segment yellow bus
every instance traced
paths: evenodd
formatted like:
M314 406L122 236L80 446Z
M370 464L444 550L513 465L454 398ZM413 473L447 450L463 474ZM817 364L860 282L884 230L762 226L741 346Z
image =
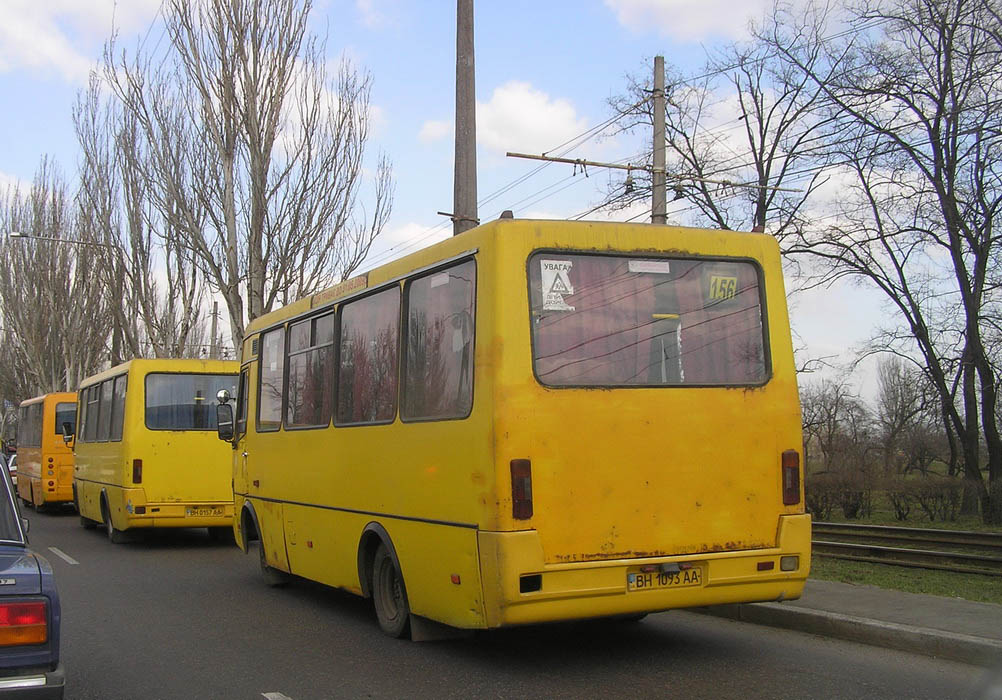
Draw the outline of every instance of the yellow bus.
M237 361L164 359L135 359L83 380L78 391L79 427L74 438L75 466L73 494L84 528L92 528L101 523L113 544L125 541L129 530L145 528L186 527L208 527L211 535L229 538L232 532L233 502L229 450L216 439L216 396L219 391L236 392Z
M798 598L810 564L810 523L802 498L799 400L778 245L767 235L632 224L501 219L469 231L257 319L245 334L238 401L218 407L219 436L233 442L236 540L245 552L256 540L266 581L278 584L290 573L371 598L381 627L388 635L421 638L449 628L473 629L608 616L636 618L669 608Z
M17 436L18 472L17 491L23 503L37 509L53 504L71 503L72 499L72 488L74 461L72 450L63 439L64 424L68 423L72 432L76 419L77 393L64 392L47 394L23 401L19 406Z

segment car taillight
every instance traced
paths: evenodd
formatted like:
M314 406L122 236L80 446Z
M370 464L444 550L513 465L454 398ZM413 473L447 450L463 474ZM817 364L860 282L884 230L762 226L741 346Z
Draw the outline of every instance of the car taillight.
M19 645L42 644L47 641L47 605L45 601L33 601L29 602L20 602L0 603L0 646L14 646Z
M138 484L142 483L142 469L143 465L141 459L133 459L133 469L132 480L134 484Z
M527 459L513 459L510 463L512 488L512 508L513 518L517 520L531 519L533 512L531 470L531 462Z
M787 450L782 453L781 461L782 477L783 501L784 505L794 505L800 503L800 464L799 453L795 450Z

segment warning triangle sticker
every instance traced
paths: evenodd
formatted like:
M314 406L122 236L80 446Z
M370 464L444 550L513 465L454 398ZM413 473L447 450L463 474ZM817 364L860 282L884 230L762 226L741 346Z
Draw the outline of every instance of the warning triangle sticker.
M571 294L573 293L569 287L564 281L561 275L557 274L554 279L553 283L548 293L567 294Z

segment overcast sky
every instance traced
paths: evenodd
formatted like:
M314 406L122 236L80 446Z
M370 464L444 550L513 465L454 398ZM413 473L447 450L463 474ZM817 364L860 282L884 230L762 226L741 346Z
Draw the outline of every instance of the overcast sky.
M530 153L550 152L612 116L606 100L624 91L625 76L650 72L654 55L663 54L668 62L694 69L716 42L744 36L750 19L760 17L768 0L475 0L476 76L480 218L488 221L509 208L519 217L571 218L595 207L609 183L623 180L623 172L590 170L586 176L565 165L550 165L509 190L509 186L540 164L505 157L506 150ZM383 241L368 263L374 265L450 235L452 225L437 211L451 211L455 45L455 3L451 0L315 0L312 22L314 33L327 36L331 61L346 56L373 75L373 127L369 156L385 152L393 163L397 191L393 215ZM162 0L0 0L0 86L4 107L0 112L0 184L29 184L43 155L53 156L72 180L78 155L71 117L73 105L113 30L125 45L157 46L165 39L157 15ZM876 320L868 294L844 287L834 292L812 294L792 300L795 331L811 356L841 354L868 334ZM569 156L607 162L627 159L649 145L623 137L588 140ZM616 215L628 219L639 211ZM681 212L685 200L673 205Z

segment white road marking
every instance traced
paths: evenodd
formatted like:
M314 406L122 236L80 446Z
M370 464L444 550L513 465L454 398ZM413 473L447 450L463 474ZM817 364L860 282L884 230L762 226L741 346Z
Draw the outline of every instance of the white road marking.
M68 563L72 565L77 565L80 563L70 556L55 547L49 547L48 549L54 554L62 559Z
M266 692L260 694L268 700L291 700L293 699L279 692Z

